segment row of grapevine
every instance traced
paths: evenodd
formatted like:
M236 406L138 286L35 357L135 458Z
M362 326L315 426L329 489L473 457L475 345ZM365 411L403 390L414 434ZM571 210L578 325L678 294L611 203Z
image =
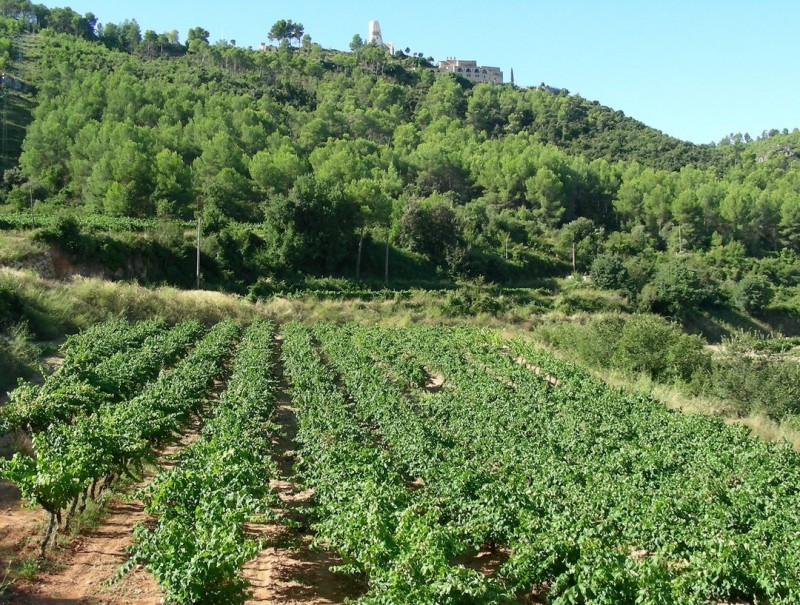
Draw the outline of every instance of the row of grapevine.
M292 396L298 411L304 477L315 490L316 513L319 520L314 526L318 542L339 552L345 563L341 570L366 574L371 592L360 601L366 603L455 603L467 598L477 600L489 598L495 587L474 570L449 565L449 559L463 551L463 545L448 525L439 523L440 508L424 496L424 489L413 489L409 465L397 460L403 457L386 444L377 427L351 406L344 394L337 388L335 379L313 345L311 333L303 326L292 324L284 329L284 364L292 385ZM359 380L369 380L369 370L359 368Z
M406 481L417 475L409 500L382 501L389 510L374 513L396 521L381 527L392 554L378 571L359 565L370 577L372 598L404 602L455 602L457 592L487 601L515 598L516 594L543 590L551 603L701 603L740 600L788 604L800 599L800 535L800 459L787 448L750 439L744 429L726 426L718 420L672 412L642 396L610 388L576 368L519 342L501 343L494 335L470 329L406 328L399 330L322 326L313 329L326 356L353 400L346 408ZM453 573L419 554L440 551L450 564L466 545L503 547L509 558L494 577L461 587L447 595L426 593L425 585L440 588ZM446 376L445 388L433 393L421 389L423 368ZM420 543L400 542L411 526ZM403 591L392 592L386 581L406 581ZM558 387L542 379L547 374L559 377Z
M57 372L73 372L77 369L89 367L116 353L139 345L145 338L161 331L166 327L162 319L154 319L133 323L121 318L113 318L106 321L92 326L76 334L70 335L61 347L61 352L63 356L63 363Z
M90 413L105 403L124 400L132 396L149 380L153 379L162 368L170 366L186 352L191 345L204 331L197 321L185 321L168 330L159 322L144 322L133 327L118 340L117 347L96 347L110 354L112 348L120 349L99 361L95 355L70 354L62 369L49 376L41 388L23 384L10 394L10 403L0 411L6 429L23 429L31 433L41 432L54 423L71 422L76 415Z
M269 479L278 473L271 458L273 427L270 422L275 403L274 393L272 337L275 325L258 320L248 328L237 350L226 389L212 410L213 415L204 426L199 440L180 453L175 468L159 471L151 485L142 491L147 513L157 520L153 526L139 526L136 530L133 563L145 563L164 588L167 601L179 603L222 603L243 602L247 585L240 575L241 566L258 552L258 543L244 535L244 523L257 515L265 515L277 500L269 488Z
M50 525L42 546L42 553L56 524L61 524L62 511L67 510L69 519L79 502L94 495L96 485L102 478L104 487L121 474L130 474L153 456L152 451L173 437L175 433L188 419L190 414L200 411L213 380L221 376L228 353L241 328L233 322L225 321L216 325L172 371L162 373L156 381L148 384L140 394L124 403L106 402L90 414L78 415L72 424L58 423L33 436L34 458L18 452L11 460L0 460L0 474L20 487L23 497L42 506L50 515Z
M104 215L75 215L74 218L83 229L91 231L138 232L151 231L165 224L176 224L189 230L194 225L190 222L161 219L151 219L124 217L116 217ZM0 230L26 230L36 228L52 227L60 218L55 214L38 214L34 215L29 212L5 212L0 215Z
M115 318L92 326L76 334L69 336L59 349L64 361L45 381L41 386L30 383L22 383L15 389L9 393L9 403L0 409L0 432L22 429L32 432L31 421L36 422L35 401L44 393L61 390L63 385L77 379L84 368L91 368L102 360L141 344L144 339L165 329L165 324L159 320L144 321L132 324L123 319Z

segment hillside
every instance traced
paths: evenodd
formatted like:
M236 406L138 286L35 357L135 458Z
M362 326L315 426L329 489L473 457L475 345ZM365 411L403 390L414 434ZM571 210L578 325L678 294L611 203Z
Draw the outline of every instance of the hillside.
M19 159L19 169L5 173L3 228L44 227L35 237L62 246L78 265L84 256L106 267L106 275L189 286L194 283L191 227L185 223L201 216L203 285L228 290L269 292L306 277L333 275L383 281L389 279L437 281L467 277L508 284L534 284L543 278L588 270L599 256L615 255L626 265L624 290L634 307L673 312L663 296L645 288L676 253L704 283L693 305L729 305L737 282L752 272L765 276L778 288L794 288L800 239L800 172L796 161L797 133L769 132L755 141L733 135L716 146L699 146L676 140L600 104L544 86L528 89L473 83L433 71L426 60L367 45L346 53L288 39L262 52L222 42L212 44L202 27L191 30L184 45L174 33L141 32L133 21L96 28L97 21L68 12L40 14L23 2L18 9L4 8L6 28L23 52L16 69L37 97ZM133 229L121 219L143 220L147 226ZM16 137L28 120L20 110ZM166 274L159 263L177 267ZM78 226L67 217L78 212Z
M17 166L27 128L32 120L32 111L36 103L36 90L31 84L31 70L35 70L39 61L38 49L34 37L25 35L22 27L17 21L0 18L0 61L2 76L0 83L0 108L2 124L0 132L0 170L6 170Z
M5 70L3 178L0 199L0 601L28 604L297 603L423 604L800 603L800 499L800 131L766 131L756 139L732 134L714 146L676 140L611 108L560 89L481 84L434 71L428 60L353 41L351 53L320 47L292 21L273 26L277 45L256 51L210 40L205 28L158 33L21 0L0 0L0 62Z

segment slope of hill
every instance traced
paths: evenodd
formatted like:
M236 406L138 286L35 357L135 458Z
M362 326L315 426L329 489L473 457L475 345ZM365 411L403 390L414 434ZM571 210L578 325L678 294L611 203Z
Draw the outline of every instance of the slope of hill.
M84 214L187 220L202 216L204 245L222 284L243 290L259 276L291 278L299 274L383 275L388 257L392 276L398 260L411 259L405 276L470 275L497 281L520 281L589 266L603 252L646 258L636 291L647 282L666 251L714 256L718 279L737 279L753 268L756 258L800 249L800 178L793 158L764 146L791 145L791 134L747 143L732 139L717 146L699 146L676 140L600 104L545 87L529 89L472 83L432 71L426 61L367 45L349 53L324 49L309 41L297 49L285 41L276 50L256 51L221 42L210 45L206 30L192 29L184 46L172 35L138 31L131 22L104 28L100 37L77 16L67 24L42 16L49 27L23 38L23 73L39 91L19 160L21 171L5 175L6 210L24 210L33 197L38 214L51 214L79 209Z
M25 34L12 24L0 21L0 46L5 48L2 61L3 69L0 79L0 150L0 170L5 170L17 166L27 128L32 120L32 111L35 106L35 89L31 84L32 70L36 69L40 55L36 38Z

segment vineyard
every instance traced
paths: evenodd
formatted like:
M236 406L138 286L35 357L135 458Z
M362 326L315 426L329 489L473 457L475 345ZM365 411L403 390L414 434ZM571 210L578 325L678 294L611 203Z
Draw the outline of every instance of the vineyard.
M671 411L643 396L614 388L524 342L476 328L413 327L387 328L347 325L256 322L246 328L228 320L207 329L195 321L169 326L158 320L134 323L115 319L70 338L62 347L63 365L40 385L20 384L0 412L3 429L30 437L31 449L2 462L2 476L18 485L24 498L45 510L49 520L40 548L45 556L53 535L66 532L72 519L124 476L135 482L149 520L130 533L129 557L116 576L139 564L149 569L169 603L245 603L250 587L242 569L271 543L269 534L253 532L253 525L282 525L311 536L316 549L336 553L335 573L354 577L358 587L349 597L361 603L502 603L605 604L798 603L800 598L800 459L788 446L760 442L717 419ZM292 477L284 476L275 443L288 430L276 419L279 396L289 402L297 423ZM302 523L285 515L273 486L277 479L291 479L313 493ZM143 469L192 422L203 424L196 438L145 482Z
M87 232L108 231L122 232L126 231L137 232L151 231L164 224L174 224L186 229L192 229L195 223L183 221L173 221L125 217L115 217L103 215L84 214L73 217L77 224ZM53 227L58 222L59 218L52 214L35 215L28 212L2 212L0 216L0 231L17 230L24 230Z

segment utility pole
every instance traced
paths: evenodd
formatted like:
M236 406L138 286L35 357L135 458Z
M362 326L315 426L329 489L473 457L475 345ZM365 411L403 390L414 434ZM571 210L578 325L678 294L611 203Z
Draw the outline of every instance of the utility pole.
M389 231L387 230L386 242L385 255L385 264L384 279L386 284L388 284L389 276Z
M201 218L198 212L197 220L196 245L196 289L200 290L200 262L201 240Z
M31 222L31 226L35 228L34 205L32 192L33 190L33 183L29 181L28 186L29 184L29 196L30 204Z
M356 280L360 280L360 274L361 258L363 247L363 243L365 226L362 223L361 229L358 247L357 257L356 268L355 274Z
M572 269L574 273L576 270L576 247L574 242L572 245Z
M5 73L2 76L2 94L3 98L2 117L2 147L1 151L2 155L2 165L6 167L7 149L7 118L8 96L8 92L5 80Z

